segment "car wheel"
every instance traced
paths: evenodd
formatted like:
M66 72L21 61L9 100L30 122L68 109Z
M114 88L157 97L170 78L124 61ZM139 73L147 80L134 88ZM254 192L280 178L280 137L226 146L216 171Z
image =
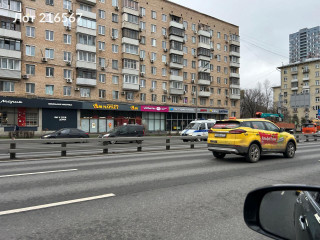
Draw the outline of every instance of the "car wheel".
M250 145L248 152L246 155L246 160L251 163L255 163L259 161L261 153L260 147L256 144L254 143Z
M183 142L188 142L188 140L187 139L183 139Z
M283 154L285 158L293 158L295 154L295 147L293 142L289 142L286 147L286 149L284 153Z
M141 144L142 142L142 140L137 140L136 142L137 144Z
M213 156L218 159L223 159L225 157L226 153L214 152L213 151Z
M113 144L117 143L115 142L117 141L111 141L108 143Z

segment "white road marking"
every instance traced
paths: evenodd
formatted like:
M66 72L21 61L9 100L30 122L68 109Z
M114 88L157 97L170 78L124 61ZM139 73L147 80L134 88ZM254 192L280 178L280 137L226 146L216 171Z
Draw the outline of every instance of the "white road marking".
M42 205L35 206L23 208L9 210L0 212L0 216L23 212L29 211L36 210L53 207L64 205L88 201L100 199L104 198L113 197L116 195L112 193L110 193L108 194L101 195L90 197L77 199L59 202L46 204Z
M11 177L21 176L32 175L44 174L48 173L52 173L67 172L76 171L79 169L67 169L65 170L60 170L48 171L40 172L26 173L16 174L8 175L4 175L0 176L0 178Z

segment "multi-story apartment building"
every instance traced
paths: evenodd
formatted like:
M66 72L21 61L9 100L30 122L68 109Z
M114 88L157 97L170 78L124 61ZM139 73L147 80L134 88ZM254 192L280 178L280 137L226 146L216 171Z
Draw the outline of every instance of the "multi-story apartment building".
M301 61L308 58L320 58L320 26L316 26L318 27L310 28L311 29L306 28L302 29L299 31L295 33L289 35L289 53L290 63Z
M286 111L292 118L295 114L301 121L301 118L310 119L318 118L320 106L320 58L317 59L308 59L302 62L293 63L279 67L281 71L281 86L275 87L274 90L274 101L279 109L282 113Z
M61 0L31 1L0 0L0 132L10 131L13 125L18 124L21 129L38 131L58 129L64 127L77 127L91 133L104 132L124 123L145 124L149 131L173 131L180 130L196 117L222 119L229 116L239 117L240 81L239 69L240 49L238 26L234 25L165 0L136 1L128 0Z

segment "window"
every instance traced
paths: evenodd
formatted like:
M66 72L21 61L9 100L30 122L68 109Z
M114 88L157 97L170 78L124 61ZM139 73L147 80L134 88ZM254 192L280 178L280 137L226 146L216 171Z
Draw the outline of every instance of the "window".
M92 7L88 5L84 4L80 4L80 9L84 11L91 12L92 12Z
M146 94L145 93L141 93L140 96L140 101L141 101L145 102L146 100Z
M165 103L166 103L166 95L162 95L162 102Z
M67 44L71 44L71 35L66 34L62 35L64 36L64 43Z
M54 13L51 13L47 12L43 14L45 14L45 22L49 23L53 23L54 21Z
M96 54L94 53L82 51L78 51L77 54L78 52L78 59L79 61L83 61L95 63L96 61Z
M162 89L165 90L167 89L167 84L168 83L164 82L162 84Z
M188 28L188 22L187 21L183 21L183 25L186 31Z
M194 43L195 45L196 41L196 37L194 36L192 36L192 43Z
M45 49L45 57L49 59L54 59L54 49Z
M101 67L105 67L106 66L105 62L105 58L100 58L99 56L99 66Z
M141 73L146 73L146 65L140 65L140 69Z
M319 77L320 76L319 71L316 71L315 73L315 77Z
M217 32L217 38L221 39L219 38L221 37L220 34L221 36L220 32Z
M191 80L195 80L196 74L195 73L191 73Z
M117 71L118 67L118 60L112 60L112 69L116 69Z
M151 11L151 15L152 19L156 19L157 17L157 15L155 11Z
M69 10L73 9L72 8L72 2L68 0L63 0L63 8Z
M126 100L133 100L134 99L134 95L133 92L126 92Z
M317 86L320 85L320 81L318 80L316 80L315 83Z
M224 47L224 51L227 52L228 50L228 46L226 44Z
M90 88L80 88L80 96L82 97L89 98L90 96L91 91Z
M71 62L71 52L65 52L64 50L64 61L67 61Z
M134 9L132 10L138 11L138 2L130 0L123 0L123 6L127 8Z
M221 67L219 66L217 66L217 72L220 72L221 71Z
M6 81L0 81L0 92L14 92L15 83L14 82Z
M156 55L157 57L156 53L152 52L151 55L151 60L156 61L157 58Z
M63 95L66 96L71 96L71 87L69 86L64 86L63 89Z
M33 94L35 93L35 84L33 83L26 83L26 93Z
M163 49L167 49L167 45L166 41L162 41L162 47Z
M141 79L140 82L140 86L141 88L145 88L146 86L146 80L145 79Z
M156 47L156 39L152 38L151 41L151 45L154 47Z
M188 52L188 47L184 46L183 47L183 53L187 54Z
M146 28L146 23L142 21L140 21L140 26L141 30L145 30Z
M210 99L210 106L211 106L215 105L214 104L213 105L214 101L213 99Z
M118 23L118 14L112 13L112 22Z
M114 53L118 53L118 50L119 46L114 44L112 44L112 52Z
M152 24L151 25L151 33L155 33L156 31L156 25Z
M26 9L26 14L25 15L33 18L34 19L36 14L35 11L35 9L27 8ZM19 11L21 11L20 9Z
M99 74L99 82L104 83L106 82L106 75L104 74Z
M26 36L29 37L35 37L35 27L26 26Z
M142 17L146 15L146 9L142 7L140 7L140 14Z
M166 76L167 74L166 68L162 68L162 76Z
M112 98L115 100L119 99L119 91L114 91L113 89L112 94Z
M35 46L26 45L26 55L29 56L35 56Z
M151 73L152 75L156 75L157 73L157 68L155 67L151 67Z
M99 25L98 28L98 33L101 35L105 35L105 26Z
M54 86L52 85L46 85L45 88L45 93L48 95L53 95L54 91Z
M140 58L145 59L145 51L144 50L140 50Z
M187 72L183 72L183 79L186 80L187 80L188 73Z
M155 94L151 94L151 100L152 102L156 102L157 100L157 95Z
M106 90L99 89L99 98L105 98L106 96Z
M98 15L99 13L99 18L104 19L105 19L105 11L100 9L99 10Z
M67 79L71 79L72 71L67 69L64 69L64 78Z
M194 68L195 70L196 66L196 61L192 61L192 68Z
M112 5L113 7L117 7L118 5L118 0L112 0Z
M157 82L156 81L152 81L151 89L152 87L152 89L156 89L157 87Z
M45 39L49 41L53 41L54 39L54 32L49 30L46 30L45 33Z
M183 66L186 67L187 67L188 63L187 59L183 59Z
M123 82L125 83L134 84L138 84L138 76L136 75L132 75L124 74L123 77Z
M127 44L123 44L123 51L126 53L138 55L138 51L139 47L135 45ZM119 45L114 45L117 46Z
M162 15L162 20L163 22L167 22L167 15L163 14Z
M172 103L178 103L178 97L176 96L172 96Z
M94 20L83 17L82 17L78 19L77 22L78 26L87 28L95 30L96 28L96 21Z
M26 64L26 74L29 75L35 75L35 65Z
M46 67L46 77L54 77L54 68L50 67Z
M139 38L139 31L131 30L133 29L126 29L125 27L122 31L122 36L125 37L138 40Z
M227 64L228 60L227 56L224 56L224 62L226 62Z
M224 84L228 84L228 79L226 78L224 78Z
M50 5L53 6L54 4L54 0L46 0L46 5Z
M206 105L206 99L204 98L200 98L200 105L203 105L201 106Z
M140 41L141 44L145 45L146 41L146 40L145 36L141 36Z

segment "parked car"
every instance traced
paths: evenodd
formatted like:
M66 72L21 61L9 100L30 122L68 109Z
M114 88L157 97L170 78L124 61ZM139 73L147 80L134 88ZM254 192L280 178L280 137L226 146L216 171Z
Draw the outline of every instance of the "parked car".
M227 120L217 121L215 125L210 129L208 136L208 150L211 151L216 158L224 158L226 154L235 154L245 156L248 162L254 163L260 160L261 153L283 153L284 157L288 158L292 158L294 157L297 146L295 138L292 134L286 132L277 126L269 120L253 118L254 119L233 119Z
M249 193L246 198L244 206L244 220L249 228L259 233L274 239L316 240L320 239L320 188L316 186L296 185L275 185L257 189Z
M210 120L199 120L191 121L181 133L181 136L196 136L207 137L209 129L215 124L216 120L212 119L208 119ZM188 139L183 139L183 142L187 142L191 140Z
M123 125L116 128L107 133L101 134L100 133L99 138L110 138L110 141L108 141L112 144L116 143L117 141L111 139L111 138L126 137L140 137L144 136L145 132L144 126L142 125L133 124L129 124L127 125ZM142 142L142 140L138 140L135 142L140 143Z
M89 138L89 134L79 129L73 128L64 128L57 131L41 136L42 139L57 138Z

